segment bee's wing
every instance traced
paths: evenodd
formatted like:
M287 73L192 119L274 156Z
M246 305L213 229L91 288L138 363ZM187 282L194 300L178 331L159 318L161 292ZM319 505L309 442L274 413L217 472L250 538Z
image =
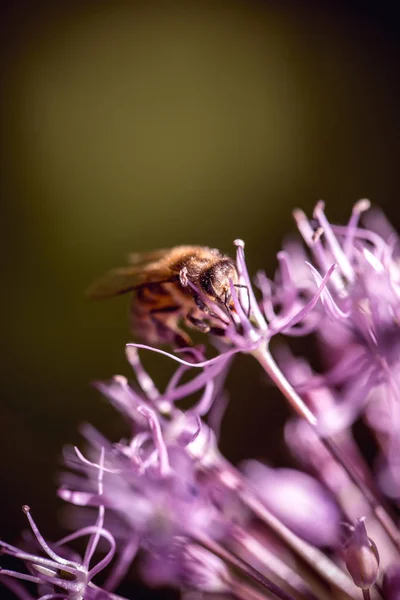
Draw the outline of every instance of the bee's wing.
M136 287L139 281L139 275L143 270L132 266L113 269L104 275L104 276L94 282L87 288L86 293L87 296L93 299L102 299L130 292Z
M158 261L171 251L169 249L160 249L155 251L140 253L129 253L126 258L129 265L136 266L143 265Z

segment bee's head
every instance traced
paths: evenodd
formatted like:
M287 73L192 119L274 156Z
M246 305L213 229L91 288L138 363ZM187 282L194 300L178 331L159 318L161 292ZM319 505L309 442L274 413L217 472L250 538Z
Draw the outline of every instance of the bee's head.
M200 278L200 284L202 291L206 294L213 300L223 304L228 307L232 307L232 301L229 283L230 279L233 283L237 283L238 277L236 267L233 260L224 258L203 272Z

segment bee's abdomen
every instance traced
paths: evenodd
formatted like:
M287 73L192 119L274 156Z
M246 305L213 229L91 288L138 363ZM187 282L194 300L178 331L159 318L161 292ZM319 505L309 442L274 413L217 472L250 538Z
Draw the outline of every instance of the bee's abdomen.
M178 322L184 311L185 298L177 287L170 285L170 289L167 289L168 284L151 284L149 285L144 285L138 289L136 296L133 297L131 308L131 329L136 335L148 343L157 345L164 344L170 344L178 346L186 346L190 344L190 339L178 328Z

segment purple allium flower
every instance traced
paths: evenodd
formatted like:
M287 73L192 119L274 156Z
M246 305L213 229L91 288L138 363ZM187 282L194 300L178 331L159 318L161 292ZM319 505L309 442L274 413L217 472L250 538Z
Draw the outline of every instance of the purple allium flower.
M4 553L24 561L29 573L22 573L6 569L0 569L1 578L11 578L29 582L36 584L42 599L51 600L55 599L76 600L117 600L118 596L101 589L93 583L92 579L110 563L115 553L115 541L112 535L98 523L94 526L88 526L67 536L51 546L46 542L40 533L32 517L28 506L24 506L23 510L27 517L33 533L42 551L47 556L37 555L21 550L0 540L0 547ZM89 542L87 546L85 555L82 561L73 560L65 557L66 553L64 547L66 543L83 536L89 536ZM106 555L96 564L90 568L91 559L101 538L107 541L109 549ZM16 588L11 585L11 589L18 591L22 600L29 597L23 588Z
M400 397L399 388L400 366L400 271L398 259L398 238L376 210L367 220L370 230L357 226L360 215L370 207L368 201L361 201L354 206L351 219L346 227L330 225L325 215L323 203L318 203L314 212L314 221L309 222L301 210L295 213L299 229L317 266L308 265L316 284L320 284L324 271L335 262L337 268L321 295L321 303L314 312L314 330L319 343L321 360L327 367L326 373L315 375L308 365L303 366L303 373L295 372L285 360L281 362L288 378L316 415L320 425L320 432L344 431L362 414L374 434L381 453L377 463L378 481L383 492L390 497L400 498L400 470L398 466L398 446L400 442ZM294 262L303 250L292 246L288 251L289 261ZM322 401L330 396L332 400L330 408ZM376 221L379 231L374 231Z
M340 369L336 368L326 376L326 381L337 384L361 376L367 369L369 376L363 385L367 392L380 382L392 383L388 368L398 364L399 330L400 271L395 253L395 246L399 240L393 236L386 242L373 231L356 227L360 215L369 205L363 201L355 205L348 227L331 226L325 216L323 203L318 203L314 211L315 229L300 211L295 212L298 226L316 262L317 268L325 270L329 265L336 264L337 268L321 297L323 308L318 334L323 342L324 356L329 360L329 351L327 346L334 345L337 355L341 355ZM322 279L315 267L310 265L312 275L317 283Z
M398 238L378 212L365 215L363 229L358 222L370 205L365 199L355 205L347 226L330 225L325 215L323 203L318 203L311 221L298 209L294 216L306 246L291 239L278 254L278 270L272 279L258 272L255 292L246 267L243 242L236 239L239 285L229 282L234 309L225 308L208 298L201 298L212 313L220 316L224 323L223 337L210 337L209 346L188 348L171 353L139 344L127 344L126 352L135 380L119 375L95 385L129 423L129 437L112 443L88 424L82 431L88 445L84 452L76 448L65 450L65 461L70 470L64 474L59 496L77 508L72 520L82 518L78 529L55 544L47 545L26 508L27 515L42 553L24 551L0 541L3 552L24 561L28 574L2 569L0 577L21 600L34 600L20 581L36 584L41 600L118 600L115 592L137 558L142 578L151 586L168 585L197 594L228 594L243 600L279 599L284 600L374 599L376 585L391 600L399 596L400 532L390 510L400 503L400 394L400 276ZM304 472L291 467L270 468L252 459L245 461L242 473L223 456L218 446L220 422L226 403L222 396L226 375L237 352L253 355L296 413L284 427L284 440ZM161 390L140 362L140 348L151 349L180 363L167 385ZM354 433L354 424L360 418L374 438L378 455L373 474ZM310 334L319 351L319 366L292 352L290 341ZM89 538L84 558L77 558L65 545L83 535ZM342 552L337 542L342 521L356 522ZM271 340L279 335L284 342L271 353ZM92 567L93 557L107 545L106 554ZM100 588L92 580L107 566ZM186 410L182 410L180 400L197 397ZM367 515L369 537L363 519L359 514ZM382 491L390 501L388 507L382 499ZM95 524L88 520L95 510Z
M240 539L244 543L244 528L249 512L250 491L238 492L246 483L225 460L218 451L215 435L200 417L211 407L217 378L222 375L219 367L212 379L199 375L182 385L181 378L189 367L181 365L163 392L158 391L145 372L134 347L128 347L128 358L136 373L139 388L135 389L121 376L115 377L107 384L97 384L130 422L132 427L132 438L112 445L98 433L86 428L86 436L98 453L101 447L105 452L102 502L107 510L116 512L125 523L126 535L139 535L141 549L144 556L144 572L147 580L153 576L153 582L182 584L181 573L176 563L176 548L195 539L206 545L223 544ZM74 480L59 490L61 497L78 505L95 506L101 501L94 492L96 464L86 459L77 451L74 459L68 458L69 464L89 474L89 480ZM317 557L302 541L271 516L273 527L282 535L290 536L290 542L297 549L308 550L310 563ZM184 412L177 408L174 402L193 390L199 390L203 386L201 400L191 409ZM286 566L285 583L296 589L305 589L308 585L297 581L295 573L288 579ZM278 577L283 570L278 558L273 561L269 557L268 565ZM247 549L255 547L247 539L245 543ZM268 511L265 505L261 510L266 517ZM204 368L208 373L213 365ZM344 589L348 586L343 577ZM340 576L335 576L340 584Z
M214 379L202 382L204 393L198 404L185 413L174 406L174 400L186 395L187 384L181 384L180 379L186 367L173 377L164 394L158 392L140 363L135 348L128 348L128 355L137 375L142 390L134 390L122 376L115 377L107 384L97 384L102 392L106 394L132 425L132 438L112 445L90 428L86 428L86 435L95 453L101 448L104 452L103 487L101 497L96 491L96 475L99 465L83 457L79 450L67 455L68 463L89 477L84 479L68 476L59 492L61 497L79 506L98 506L100 502L109 511L115 512L125 525L125 537L138 536L141 549L145 554L148 573L162 560L163 568L155 567L160 582L177 582L176 551L191 539L211 540L221 538L229 526L229 519L225 516L217 488L200 470L206 466L213 465L217 452L214 434L198 417L209 408L215 383ZM200 386L195 377L192 385L195 390ZM179 556L187 556L183 549Z

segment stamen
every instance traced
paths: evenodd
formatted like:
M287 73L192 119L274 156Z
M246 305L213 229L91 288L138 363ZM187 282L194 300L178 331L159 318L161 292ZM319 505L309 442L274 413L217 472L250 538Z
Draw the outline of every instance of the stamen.
M236 312L239 317L240 324L243 328L244 332L246 336L251 335L252 329L249 319L245 313L239 300L237 292L232 280L229 280L230 291L232 299Z
M274 334L285 332L296 325L307 317L309 313L313 310L324 291L328 283L330 278L336 267L335 263L330 268L323 278L316 292L309 302L307 303L305 307L292 317L283 324L278 327L273 329Z
M96 463L92 462L85 457L79 449L78 447L74 446L73 448L76 454L80 461L89 466L95 469L99 469L101 468L104 472L111 473L115 474L120 472L120 470L103 467L100 467L100 465Z
M157 400L160 394L154 383L154 382L145 370L140 360L138 350L133 346L126 346L126 354L127 358L134 370L139 384L141 388L148 398L149 399L155 401Z
M226 366L229 361L229 357L225 360L221 360L207 368L205 368L203 372L184 384L177 386L166 395L166 398L171 402L184 398L194 393L206 385L207 382L212 378L216 377ZM225 355L219 355L225 357Z
M334 300L328 289L326 285L322 287L322 291L320 296L323 303L327 311L332 317L333 319L346 320L350 316L351 312L345 312L340 309ZM310 263L306 262L319 288L322 284L323 280L321 276L318 272Z
M324 202L319 200L314 210L314 216L320 223L325 235L326 240L338 265L346 279L350 282L354 282L354 272L350 262L340 246L339 242L333 232L324 212Z
M293 281L290 270L289 259L288 252L280 251L277 256L279 263L279 273L281 281L280 283L283 291L283 307L279 314L280 319L289 313L292 309L298 293L298 291Z
M23 505L22 510L26 516L29 522L31 529L40 545L45 552L55 561L60 564L61 564L68 569L71 561L64 559L55 553L49 546L41 534L35 522L30 513L30 507L27 505Z
M298 209L296 209L293 213L298 229L308 247L309 247L316 261L317 265L322 271L326 272L332 264L332 257L328 254L321 241L321 236L325 229L322 227L317 230L318 234L316 236L314 230L304 212ZM344 283L338 272L332 274L331 284L338 293L342 292L344 288Z
M60 498L77 506L100 506L100 499L97 498L97 495L92 493L72 490L63 487L58 489L57 494Z
M315 243L319 241L324 233L324 229L322 227L318 227L314 232L312 236L312 241Z
M239 275L243 277L248 290L251 311L256 322L259 328L264 331L268 328L267 324L258 306L251 283L246 264L244 253L244 244L243 240L237 239L234 242L234 244L237 248L237 263Z
M352 257L353 247L353 242L356 230L358 226L359 221L361 214L369 209L371 204L369 200L365 199L362 199L354 204L352 212L351 217L347 226L347 233L345 239L343 243L343 250L350 261Z
M259 271L256 276L256 285L260 290L262 294L262 302L261 300L263 310L268 322L269 323L275 319L276 315L272 299L272 292L271 283L263 271Z
M213 365L222 361L229 356L232 356L240 351L236 348L227 351L222 354L215 357L207 360L194 363L186 361L175 355L161 349L153 347L148 345L137 343L130 343L126 346L134 346L137 348L145 349L168 357L177 362L183 365L190 367L201 368Z
M210 379L206 384L204 393L202 397L195 407L188 410L186 414L194 414L199 416L203 416L207 414L212 405L214 398L214 391L215 385L213 379Z
M38 584L42 583L41 582L40 578L30 575L6 569L4 569L0 567L0 576L5 576L34 583Z
M97 519L96 520L95 526L99 530L91 536L87 545L83 562L83 566L87 571L89 568L90 562L97 547L100 537L99 531L104 527L104 521L105 509L103 504L99 506ZM104 475L104 447L102 447L100 453L100 459L98 467L97 488L98 486L98 496L102 498L104 489L103 483Z
M153 437L154 443L158 451L159 464L160 476L167 476L170 472L168 453L163 437L159 420L153 410L145 406L139 406L137 409L148 421Z

